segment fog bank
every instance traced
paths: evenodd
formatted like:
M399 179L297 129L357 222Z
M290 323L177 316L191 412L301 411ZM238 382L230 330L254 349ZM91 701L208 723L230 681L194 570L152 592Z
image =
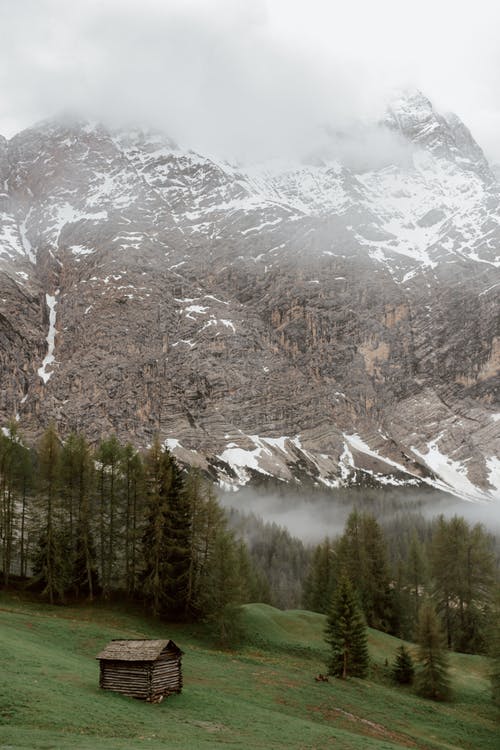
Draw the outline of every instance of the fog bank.
M500 507L494 503L475 503L459 500L455 497L438 491L408 488L404 491L398 488L377 490L352 488L330 493L300 491L268 492L245 487L234 493L222 493L220 499L223 507L232 507L244 513L252 513L270 523L275 523L285 528L294 536L309 544L314 544L322 540L325 536L334 537L342 533L348 514L355 508L372 513L382 523L400 514L417 513L429 519L442 514L449 518L455 515L462 516L471 523L482 523L490 533L500 534Z
M410 15L408 6L395 0L352 0L348 3L289 0L97 0L26 0L16 3L0 0L0 132L9 137L36 121L69 108L85 116L119 123L132 122L161 128L182 144L227 159L257 160L272 157L299 157L324 146L325 129L344 136L331 139L334 151L357 151L356 136L346 149L345 134L352 131L354 122L378 122L395 90L417 87L433 100L438 110L455 110L494 160L500 161L500 87L498 83L500 56L496 31L500 25L500 6L487 0L476 0L473 11L465 4L422 0ZM372 142L369 152L384 146Z

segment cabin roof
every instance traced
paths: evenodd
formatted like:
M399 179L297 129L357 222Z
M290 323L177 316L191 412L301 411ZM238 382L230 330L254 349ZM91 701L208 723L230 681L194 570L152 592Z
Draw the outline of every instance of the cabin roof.
M150 640L146 639L136 640L130 639L122 640L114 639L97 655L96 659L103 659L121 661L155 661L160 655L165 650L169 647L181 654L181 651L172 640L168 639L158 640Z

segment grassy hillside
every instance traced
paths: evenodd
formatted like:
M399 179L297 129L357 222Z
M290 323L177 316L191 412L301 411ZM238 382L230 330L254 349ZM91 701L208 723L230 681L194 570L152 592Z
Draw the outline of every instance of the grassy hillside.
M162 625L115 607L50 607L0 594L0 750L47 749L128 750L134 748L179 748L183 750L221 747L227 748L309 750L335 747L347 750L402 748L499 750L499 717L490 700L486 661L479 657L452 655L455 698L450 704L436 704L416 698L410 691L391 687L384 660L392 661L398 640L370 630L370 651L373 662L372 679L316 683L313 676L324 671L323 616L303 611L282 612L265 605L249 605L244 608L249 641L241 652L228 653L209 647L191 627ZM109 639L123 637L172 637L183 650L184 692L156 706L98 689L98 663L93 658Z

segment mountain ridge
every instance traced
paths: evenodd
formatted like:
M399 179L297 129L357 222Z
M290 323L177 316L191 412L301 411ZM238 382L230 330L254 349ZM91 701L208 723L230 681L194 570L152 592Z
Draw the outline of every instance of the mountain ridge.
M36 435L53 418L63 434L81 428L94 440L112 430L142 446L157 432L179 459L211 471L223 485L236 487L261 474L292 482L298 474L331 488L353 482L428 483L470 499L500 499L500 423L499 418L500 326L497 289L500 284L500 189L481 150L459 118L439 115L421 93L394 104L386 123L410 144L411 163L357 173L340 163L234 166L180 148L164 135L139 131L111 132L103 126L54 120L0 142L0 326L2 391L0 413L5 421L16 414L28 434Z

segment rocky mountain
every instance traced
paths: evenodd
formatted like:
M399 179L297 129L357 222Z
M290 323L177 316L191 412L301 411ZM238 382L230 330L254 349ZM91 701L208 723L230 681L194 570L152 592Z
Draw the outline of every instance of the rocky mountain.
M481 149L456 115L440 115L422 94L413 91L393 102L378 129L394 146L394 156L375 168L317 156L307 162L234 166L181 148L159 132L109 131L103 125L60 119L44 122L0 143L0 417L4 424L14 416L25 434L34 438L51 419L57 422L61 435L78 428L94 439L113 432L144 447L157 432L181 461L208 468L224 486L238 486L262 475L290 481L305 477L331 488L351 483L430 484L470 499L500 499L500 314L500 186Z

